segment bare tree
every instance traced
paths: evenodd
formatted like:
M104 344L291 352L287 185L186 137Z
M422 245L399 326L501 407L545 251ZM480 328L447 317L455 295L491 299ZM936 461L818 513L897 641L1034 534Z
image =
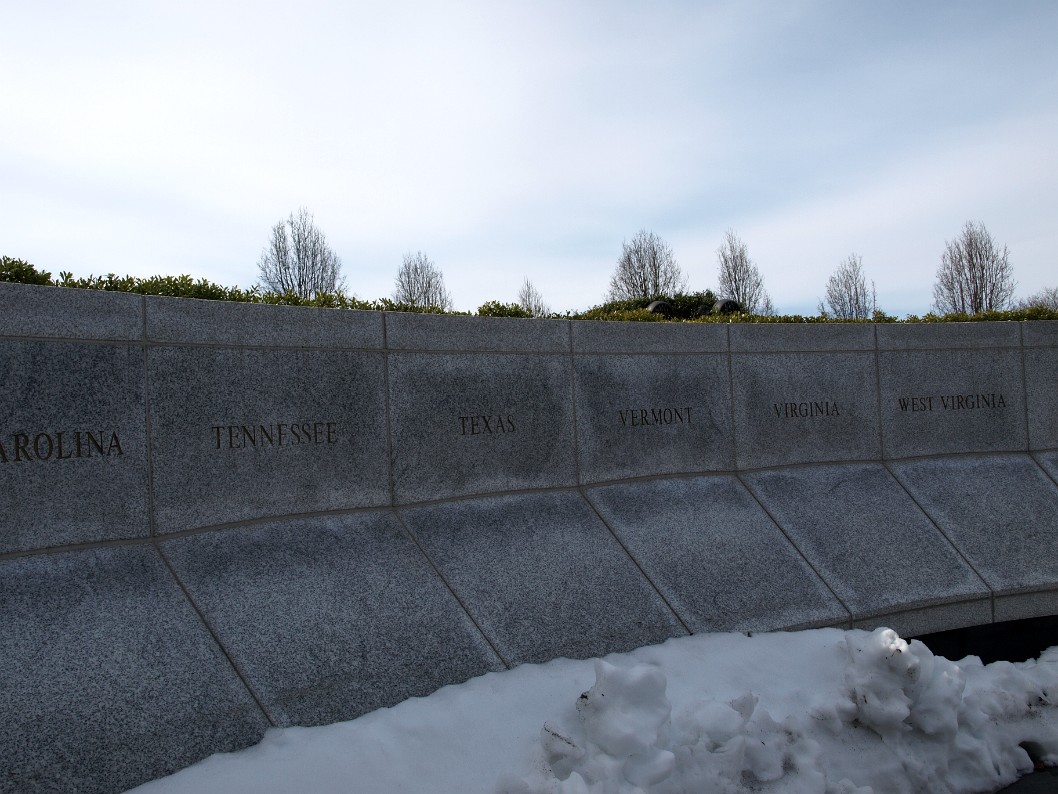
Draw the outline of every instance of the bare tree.
M1049 288L1045 288L1034 294L1018 302L1017 307L1020 309L1027 309L1036 307L1058 311L1058 288L1053 287Z
M834 317L844 319L870 319L877 307L875 284L872 280L869 290L862 265L862 258L854 253L846 258L829 278L826 285L825 299L830 314ZM820 301L820 313L823 314L824 306Z
M1009 305L1016 285L1006 245L1001 250L982 223L967 222L957 238L947 242L933 290L935 309L940 313L957 312L971 314L1004 309Z
M263 251L259 261L260 277L259 282L270 291L281 293L293 293L303 298L314 298L317 294L338 292L344 289L345 283L341 275L341 260L327 243L324 233L315 225L312 214L305 208L299 208L297 215L291 214L286 221L279 221L273 226L270 243Z
M452 305L451 298L445 286L442 272L426 255L419 251L414 254L409 253L405 255L397 276L393 298L395 302L417 307L432 307L448 310Z
M679 266L669 245L655 233L642 229L634 236L631 242L622 242L622 251L611 279L608 296L610 300L625 300L673 295L685 288L686 278Z
M550 314L550 307L544 303L542 296L526 276L519 291L518 298L518 304L529 313L533 317L544 317Z
M746 245L731 229L725 233L724 241L717 251L719 266L719 292L725 297L730 297L740 304L746 312L753 314L774 314L774 309L770 297L763 286L763 280L757 267L749 258Z

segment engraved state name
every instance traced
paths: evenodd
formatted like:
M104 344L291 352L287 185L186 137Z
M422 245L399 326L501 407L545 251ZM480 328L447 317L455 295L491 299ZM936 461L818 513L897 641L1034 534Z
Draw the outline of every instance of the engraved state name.
M264 424L211 426L213 444L215 449L236 449L280 447L310 445L330 445L338 442L338 428L336 422L321 422L274 423Z
M842 416L838 403L834 401L825 400L821 401L810 401L773 403L772 408L777 418L784 419L812 418L819 417L838 417Z
M944 411L953 411L1006 408L1008 404L1005 396L1001 393L994 393L974 394L965 394L934 395L905 397L898 397L897 401L901 412L929 412L937 410Z
M619 421L622 426L651 426L681 424L691 424L691 407L676 408L626 409L617 411Z
M113 454L119 456L124 454L118 435L113 431L59 431L32 433L13 433L0 439L0 463L10 463L107 457Z
M465 436L470 435L489 435L506 434L518 432L513 415L506 415L471 415L459 417L461 434Z

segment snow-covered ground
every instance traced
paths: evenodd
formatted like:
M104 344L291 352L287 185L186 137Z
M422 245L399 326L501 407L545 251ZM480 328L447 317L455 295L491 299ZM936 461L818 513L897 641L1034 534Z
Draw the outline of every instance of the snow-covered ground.
M982 664L974 656L954 663L885 629L870 632L822 629L793 633L697 635L596 660L559 660L486 675L351 721L322 727L270 730L260 744L237 753L214 756L172 776L135 789L138 794L262 792L468 793L527 794L531 792L622 794L637 792L788 792L824 794L995 792L1032 768L1031 756L1058 765L1058 647L1031 662Z

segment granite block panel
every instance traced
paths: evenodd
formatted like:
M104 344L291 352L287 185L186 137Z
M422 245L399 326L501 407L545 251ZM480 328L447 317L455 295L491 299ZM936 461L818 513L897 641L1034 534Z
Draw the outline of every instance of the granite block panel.
M161 347L149 350L155 531L165 533L248 519L387 504L389 500L383 354L369 352Z
M590 482L646 475L734 469L729 369L726 355L675 356L590 355L574 357L578 448L581 482Z
M649 323L627 322L575 321L571 324L573 349L577 353L727 353L727 325L684 323Z
M881 465L869 463L813 467L753 473L741 477L857 620L958 602L977 602L982 614L990 613L991 592L889 472Z
M387 348L391 350L420 350L462 352L476 351L491 352L537 352L570 353L570 321L520 318L466 317L394 312L385 312Z
M879 359L883 451L886 458L965 452L1021 451L1027 448L1021 354L1019 350L982 349L972 350L879 352Z
M557 657L586 658L660 642L687 632L591 508L575 491L481 498L402 510L402 517L467 609L507 663L546 662Z
M687 626L695 633L713 631L765 631L831 625L846 622L850 615L734 475L719 475L611 485L590 489L586 493L609 526Z
M874 350L875 344L873 326L866 324L788 324L768 323L764 324L739 323L729 325L730 349L733 353L800 352Z
M1036 590L1052 590L1058 587L1058 488L1028 455L998 455L950 458L893 463L891 468L901 482L958 548L997 596Z
M346 720L502 667L502 663L391 512L370 512L349 515L296 519L221 532L203 533L163 542L162 549L191 596L275 722L280 726L325 724Z
M574 445L571 365L569 356L466 354L392 353L388 357L395 493L397 504L497 491L574 485L577 479Z
M147 466L144 395L144 355L141 345L100 343L6 341L0 361L0 553L60 546L70 544L148 536Z
M145 545L25 557L0 561L0 749L0 790L14 792L118 792L172 772L212 754L240 749L259 740L267 726L266 719L152 547Z
M927 634L987 624L992 622L992 603L986 599L977 599L972 601L935 605L915 610L903 610L854 621L852 627L870 631L880 627L892 628L902 637L907 638Z
M1026 347L1036 347L1041 346L1058 347L1058 321L1033 321L1021 323L1023 344Z
M1021 343L1019 323L987 322L964 322L966 323L880 324L876 325L878 349L883 350L979 349L1003 347L1019 347Z
M1027 348L1024 352L1029 448L1033 450L1058 449L1058 348Z
M205 343L222 345L251 346L306 347L325 349L382 349L384 345L382 312L293 306L281 306L179 298L147 297L147 336L151 341L169 343Z
M842 353L731 354L737 467L743 469L786 464L877 459L880 453L874 354L869 352Z
M8 283L0 283L0 336L61 338L70 339L123 341L139 341L143 339L143 296L124 293Z

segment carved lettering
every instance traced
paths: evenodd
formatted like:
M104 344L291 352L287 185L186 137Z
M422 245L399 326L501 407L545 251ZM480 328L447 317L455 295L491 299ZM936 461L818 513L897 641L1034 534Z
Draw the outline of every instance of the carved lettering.
M33 450L37 459L42 461L50 459L54 448L54 443L49 435L45 433L40 433L35 436L33 446Z
M665 408L637 409L618 409L617 414L618 421L621 426L629 426L633 427L686 424L691 424L691 407L667 407Z
M254 424L248 425L243 424L210 426L210 437L213 449L262 449L308 445L315 446L336 444L339 439L338 422L311 422Z
M487 415L459 416L461 435L496 435L507 434L516 432L516 427L513 415Z
M920 396L918 397L902 397L898 399L901 411L912 412L933 411L933 396Z
M791 402L773 403L773 409L777 418L793 419L804 418L842 416L838 403L827 400L817 401Z
M89 443L89 457L91 457L91 449L95 448L101 456L108 454L104 450L102 445L103 437L101 432L97 438L91 431L87 431L87 436Z
M897 397L898 403L901 412L927 412L936 410L951 411L973 410L987 408L996 409L1009 407L1005 397L1001 392L1000 393L956 394L909 397Z
M99 430L95 431L83 430L73 431L72 430L29 433L16 432L0 438L0 463L40 462L69 460L86 458L99 457L122 456L124 451L117 433L113 431ZM69 442L70 435L74 436L72 448Z

